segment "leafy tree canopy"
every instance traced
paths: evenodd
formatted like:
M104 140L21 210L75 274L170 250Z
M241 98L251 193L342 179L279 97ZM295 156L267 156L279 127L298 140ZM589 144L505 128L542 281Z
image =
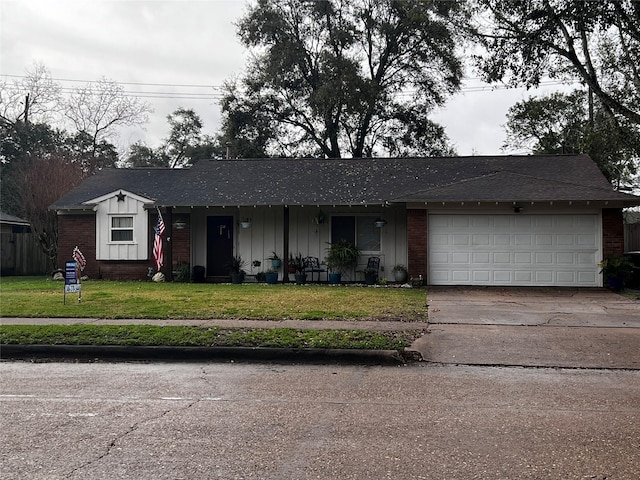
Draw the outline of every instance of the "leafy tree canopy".
M166 117L170 128L169 136L163 140L161 145L155 149L141 143L131 145L128 158L125 164L129 167L160 167L179 168L188 166L203 158L209 158L220 155L220 149L215 146L213 137L201 134L203 125L201 120L194 110L180 107Z
M487 53L478 56L478 65L487 81L505 80L513 84L536 86L546 77L579 81L591 90L611 119L623 118L634 124L640 124L640 2L629 0L586 1L582 0L478 0L479 7L472 32L485 48Z
M336 0L307 1L293 0L259 0L239 22L238 33L243 43L255 53L241 81L228 87L226 98L222 102L224 121L219 143L237 145L247 152L288 156L359 157L380 154L398 155L450 153L443 130L427 118L433 107L442 104L448 96L459 88L462 71L461 62L455 55L455 33L451 21L461 13L457 2L432 0L360 0L356 1Z
M511 107L507 115L507 141L503 148L510 149L526 149L539 154L565 154L588 153L594 160L608 179L617 187L631 184L638 171L640 155L640 129L626 120L616 120L597 101L591 110L586 91L577 90L570 93L555 93L541 97L532 97Z

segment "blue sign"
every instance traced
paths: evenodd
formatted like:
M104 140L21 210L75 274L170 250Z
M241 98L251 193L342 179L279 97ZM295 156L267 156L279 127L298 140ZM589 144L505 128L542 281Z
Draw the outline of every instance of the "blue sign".
M78 277L78 272L77 263L74 261L70 261L65 263L65 271L64 302L66 305L66 293L79 293L78 301L81 302L81 283Z

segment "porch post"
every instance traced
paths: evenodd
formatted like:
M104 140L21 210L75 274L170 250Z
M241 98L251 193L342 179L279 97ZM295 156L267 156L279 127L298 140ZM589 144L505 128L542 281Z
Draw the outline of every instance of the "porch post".
M167 245L165 261L165 276L167 281L173 281L173 267L172 263L173 243L172 233L173 225L173 216L172 207L167 207L166 210L165 226L166 232Z
M288 283L289 281L288 265L289 253L289 218L290 214L288 205L285 205L283 213L283 256L282 260L283 270L283 283Z

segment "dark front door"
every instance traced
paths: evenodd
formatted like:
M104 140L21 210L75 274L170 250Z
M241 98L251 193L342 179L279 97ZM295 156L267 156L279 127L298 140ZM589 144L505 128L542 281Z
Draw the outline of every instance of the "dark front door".
M229 271L227 267L233 256L233 226L234 224L232 216L209 216L207 219L207 276L229 276Z

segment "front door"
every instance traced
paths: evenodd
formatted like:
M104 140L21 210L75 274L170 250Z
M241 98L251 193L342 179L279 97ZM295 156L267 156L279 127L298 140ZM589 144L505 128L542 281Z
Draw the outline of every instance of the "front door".
M207 219L207 276L229 276L229 270L227 266L232 259L233 255L233 228L234 222L232 216L209 216Z

